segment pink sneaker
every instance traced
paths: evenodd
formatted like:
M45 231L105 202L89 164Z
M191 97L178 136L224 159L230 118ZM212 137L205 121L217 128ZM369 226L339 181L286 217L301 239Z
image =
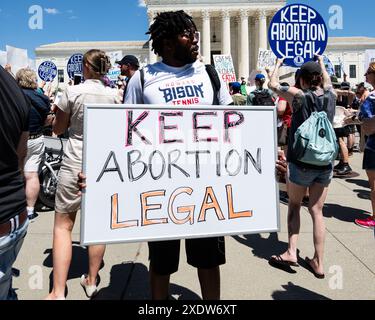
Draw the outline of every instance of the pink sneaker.
M356 219L355 222L357 225L365 228L369 228L370 229L375 227L375 220L371 215L371 217L364 219Z

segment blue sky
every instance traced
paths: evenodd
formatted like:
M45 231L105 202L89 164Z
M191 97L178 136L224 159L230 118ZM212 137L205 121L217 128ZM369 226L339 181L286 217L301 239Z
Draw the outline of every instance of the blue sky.
M139 4L140 0L110 0L106 1L72 0L1 0L0 5L0 50L5 50L6 44L21 48L29 49L29 56L34 57L34 48L43 44L66 41L94 41L115 40L119 41L146 40L147 22L146 9ZM302 3L309 4L320 12L328 24L330 15L329 8L333 5L339 5L343 8L344 18L344 30L329 30L330 36L366 36L375 37L375 28L371 27L373 20L373 0L361 0L359 6L353 0L321 0L317 1L309 0L288 0L288 3ZM38 5L43 8L43 30L30 30L29 25L29 20L31 16L28 9L33 5Z

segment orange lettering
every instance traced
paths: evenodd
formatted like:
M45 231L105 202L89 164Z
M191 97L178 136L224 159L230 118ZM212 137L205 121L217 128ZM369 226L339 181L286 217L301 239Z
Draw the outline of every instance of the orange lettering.
M168 219L166 218L155 219L149 220L147 218L148 211L154 210L158 210L162 208L162 204L151 204L149 205L146 200L150 197L165 196L165 190L160 190L158 191L154 191L143 193L141 194L142 218L142 226L147 226L157 224L163 224L168 223Z
M183 193L190 195L193 193L193 189L192 189L188 187L184 187L178 189L174 191L170 198L168 208L168 213L171 220L176 224L181 225L190 222L190 225L194 224L194 217L195 205L179 207L177 209L177 213L181 214L186 213L190 214L184 219L178 219L175 215L173 211L173 204L177 196Z
M234 212L233 199L232 189L232 185L227 185L226 188L227 195L228 209L229 215L229 219L243 218L248 217L252 217L253 213L252 211L246 211L238 212Z
M118 194L114 194L111 198L111 206L112 204L111 215L112 219L111 224L111 229L119 229L123 228L136 227L139 225L139 221L137 220L136 220L121 222L118 221Z
M207 187L205 197L201 208L199 217L198 222L206 221L206 211L210 209L214 209L219 220L225 220L225 218L219 204L212 187ZM209 198L213 201L209 202L208 203Z

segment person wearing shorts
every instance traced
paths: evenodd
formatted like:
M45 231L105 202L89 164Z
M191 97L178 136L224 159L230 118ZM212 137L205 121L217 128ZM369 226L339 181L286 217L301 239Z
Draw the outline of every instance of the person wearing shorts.
M269 261L271 265L280 266L298 266L297 243L300 230L300 215L301 203L307 189L309 190L309 212L313 221L313 237L315 253L312 259L306 257L305 262L315 277L321 279L325 278L323 263L325 228L322 209L328 192L328 187L334 174L332 164L322 166L310 165L299 161L293 147L295 133L302 123L308 119L313 111L325 111L331 123L334 117L336 105L336 95L332 87L331 81L324 64L323 58L319 56L318 62L312 61L305 63L300 70L300 83L301 89L280 85L277 78L279 67L280 69L284 59L278 60L269 84L269 88L288 101L293 110L291 132L289 138L287 158L288 162L289 197L288 210L288 250L284 253L272 256ZM309 104L311 97L314 102Z
M48 97L38 92L37 75L33 70L25 68L18 71L15 78L26 96L31 108L29 123L29 130L30 134L28 142L28 151L25 164L24 171L26 186L27 212L30 221L37 217L37 213L35 211L35 206L40 190L40 185L38 172L43 157L45 146L44 147L43 129L51 110L50 107L50 101Z
M53 287L46 300L65 300L65 289L72 256L72 242L71 235L77 213L81 204L81 199L78 195L79 191L78 184L78 175L82 170L82 163L84 104L115 104L120 102L117 90L106 87L103 82L103 78L108 72L111 66L108 56L102 50L90 50L83 56L83 71L85 80L83 84L68 87L57 105L56 117L53 123L53 130L56 135L63 134L69 127L69 138L65 150L64 158L61 166L55 201L55 218L53 240ZM97 286L99 282L98 273L103 260L105 249L105 245L89 246L89 273L82 275L80 282L86 294L90 298L97 293Z
M202 83L202 91L206 94L202 95L196 94L194 104L204 106L233 104L233 100L230 95L225 84L219 79L222 87L216 93L205 65L197 59L199 51L196 25L190 16L181 10L174 12L164 12L157 15L148 32L151 36L154 52L162 57L162 61L146 66L143 70L143 84L140 71L136 72L129 82L124 104L151 104L168 105L173 109L181 101L177 96L167 102L164 95L160 89L172 83L175 88L178 82L183 81L187 83ZM207 239L200 239L186 240L187 262L198 270L203 300L220 300L220 265L225 264L224 238L214 237ZM156 300L164 300L169 298L170 275L178 270L180 246L180 240L175 241L158 241L149 243L150 274L152 298Z
M375 230L375 90L368 95L368 96L361 106L360 111L359 117L363 122L362 129L364 133L368 137L365 148L364 154L363 165L363 169L365 169L367 174L369 183L371 190L371 196L372 212L367 219L356 219L355 222L358 226ZM365 75L366 77L366 81L374 87L375 87L375 62L371 62L369 66Z

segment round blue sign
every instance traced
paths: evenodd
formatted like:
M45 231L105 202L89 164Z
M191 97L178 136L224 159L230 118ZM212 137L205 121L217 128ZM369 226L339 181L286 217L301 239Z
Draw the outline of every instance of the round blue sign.
M74 76L77 75L82 75L83 73L83 55L81 54L73 54L75 55L71 56L68 62L67 67L67 72L69 76L70 79L74 79Z
M53 81L57 75L58 71L56 66L53 62L49 61L45 61L39 66L38 71L39 76L42 80L46 82Z
M293 67L299 67L303 64L313 59L315 55L322 55L326 48L328 40L328 30L324 20L320 14L314 9L309 6L302 4L293 4L284 7L276 13L271 22L268 35L270 46L275 55L279 58L285 58L284 64Z

